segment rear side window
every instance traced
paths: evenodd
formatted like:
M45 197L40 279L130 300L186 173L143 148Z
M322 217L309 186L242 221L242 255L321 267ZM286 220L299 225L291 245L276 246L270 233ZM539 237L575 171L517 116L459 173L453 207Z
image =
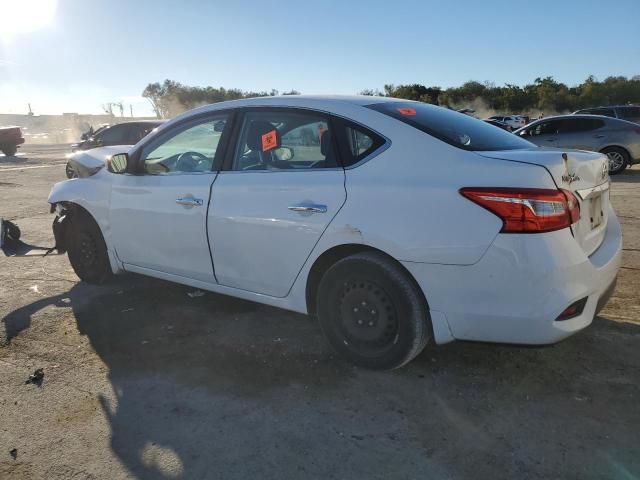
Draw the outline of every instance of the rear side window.
M560 121L560 125L558 131L559 134L566 133L575 133L589 131L594 130L603 126L604 126L604 121L595 119L581 118L575 119L567 119Z
M619 108L618 111L620 118L625 119L640 119L640 107L622 107L624 108Z
M453 146L466 150L473 151L507 150L531 148L533 144L501 129L495 127L473 117L444 108L418 102L388 102L369 105L366 107L390 116Z
M385 143L385 139L373 132L361 126L345 122L338 122L341 134L339 139L344 167L348 167L357 163L367 157Z

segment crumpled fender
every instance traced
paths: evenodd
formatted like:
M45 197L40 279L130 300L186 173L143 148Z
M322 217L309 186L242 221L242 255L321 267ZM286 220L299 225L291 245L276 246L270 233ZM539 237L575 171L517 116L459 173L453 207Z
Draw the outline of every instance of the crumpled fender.
M109 206L111 190L111 174L104 167L94 175L86 178L76 178L56 183L49 194L48 201L51 205L51 212L55 211L56 204L60 204L64 207L68 207L68 204L75 204L86 210L93 218L100 228L107 247L112 269L114 273L121 271L122 267L115 252L112 241ZM58 237L62 235L63 225L57 225L53 235Z

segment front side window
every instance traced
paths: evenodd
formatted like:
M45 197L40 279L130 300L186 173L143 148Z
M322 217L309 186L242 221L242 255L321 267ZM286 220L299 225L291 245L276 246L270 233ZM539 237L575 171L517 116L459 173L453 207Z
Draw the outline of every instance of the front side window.
M130 144L129 141L127 128L123 125L117 125L112 127L108 128L103 131L98 135L96 137L102 145L125 145Z
M596 115L606 116L615 118L616 116L614 109L598 108L590 111L589 113Z
M340 164L334 150L331 127L327 118L318 113L301 113L288 110L269 110L262 112L253 111L246 113L240 135L233 165L233 170L285 170L340 167Z
M144 164L144 171L149 174L192 173L211 171L221 137L227 125L227 116L218 116L179 127L176 127L176 131L168 137L162 137L159 143L153 143L142 152L142 160Z
M524 149L534 147L531 143L501 129L496 128L483 121L455 111L419 102L385 102L366 106L371 109L392 117L453 146L466 150L479 151Z
M640 119L640 107L623 107L618 109L619 117L623 119L631 119L635 120Z
M556 120L552 121L548 121L539 123L533 126L529 130L529 134L533 136L542 135L554 135L558 134L561 123L561 120Z

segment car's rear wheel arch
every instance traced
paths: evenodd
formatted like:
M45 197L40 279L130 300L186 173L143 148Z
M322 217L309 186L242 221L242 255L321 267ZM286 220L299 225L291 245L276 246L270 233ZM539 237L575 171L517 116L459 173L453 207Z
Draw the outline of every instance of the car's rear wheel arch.
M404 273L419 294L424 305L427 311L429 310L427 299L422 289L412 274L395 258L383 251L367 245L359 244L343 244L331 248L322 253L314 262L307 277L306 292L306 300L307 310L310 315L315 315L317 310L317 294L321 279L328 270L337 262L345 258L356 254L370 252L377 253L382 255L397 265Z
M631 164L632 157L628 149L619 145L608 145L605 147L601 148L599 152L608 155L609 152L613 152L617 151L623 155L624 159L624 164L621 168L609 173L616 174L624 170L627 166Z

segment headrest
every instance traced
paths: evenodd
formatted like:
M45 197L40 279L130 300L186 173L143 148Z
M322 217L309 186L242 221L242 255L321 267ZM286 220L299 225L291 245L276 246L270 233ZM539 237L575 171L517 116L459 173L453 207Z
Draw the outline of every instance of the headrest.
M251 122L247 136L246 142L248 147L253 151L269 151L269 150L280 147L280 136L274 126L270 122L257 120Z

